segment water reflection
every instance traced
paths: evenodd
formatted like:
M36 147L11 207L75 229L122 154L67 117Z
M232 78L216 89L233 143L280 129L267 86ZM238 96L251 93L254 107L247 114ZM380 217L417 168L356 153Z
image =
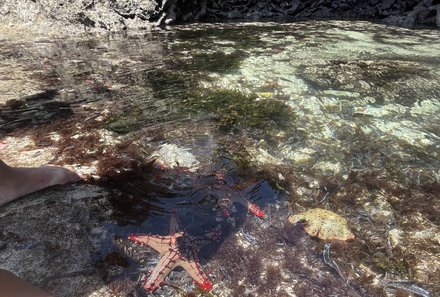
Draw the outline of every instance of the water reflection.
M157 255L130 242L127 238L130 233L168 234L171 213L178 213L183 229L194 237L216 229L222 230L222 239L199 253L203 264L214 284L214 294L221 296L311 296L327 296L331 294L381 296L390 292L378 284L382 274L392 275L394 280L413 279L434 293L438 291L439 272L426 268L438 266L439 200L440 137L438 128L440 105L439 31L402 29L360 22L306 22L293 24L236 24L184 26L140 36L112 37L105 39L47 41L36 43L2 44L0 69L2 101L11 100L0 108L0 135L11 143L27 135L34 140L33 146L57 148L49 161L61 164L72 164L96 179L108 190L111 212L104 219L98 256L105 280L121 293L139 289L139 277L154 266ZM318 257L325 244L309 237L297 226L286 225L288 212L299 212L313 207L325 208L337 212L349 221L357 239L354 243L332 245L332 258L348 281L343 280ZM171 284L158 293L169 296L193 288L187 275L178 271L171 275ZM247 200L266 211L266 217L261 219L249 214ZM7 153L0 151L2 160L8 157ZM39 102L28 98L36 94Z

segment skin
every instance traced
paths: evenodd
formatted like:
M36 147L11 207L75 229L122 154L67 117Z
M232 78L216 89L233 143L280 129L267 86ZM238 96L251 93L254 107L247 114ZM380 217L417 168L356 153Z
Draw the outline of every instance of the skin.
M0 159L0 207L16 199L26 195L46 188L51 186L64 184L78 181L82 178L75 173L65 168L54 166L44 166L36 168L25 168L11 167L2 161Z
M12 273L4 270L0 270L0 297L54 297L53 295L41 289L34 286L30 283L18 277Z
M10 202L28 194L56 185L60 185L72 182L76 182L81 179L79 175L65 168L54 166L44 166L36 168L26 168L10 167L0 159L0 207ZM5 270L0 269L0 297L53 297L53 295L34 286L30 283Z

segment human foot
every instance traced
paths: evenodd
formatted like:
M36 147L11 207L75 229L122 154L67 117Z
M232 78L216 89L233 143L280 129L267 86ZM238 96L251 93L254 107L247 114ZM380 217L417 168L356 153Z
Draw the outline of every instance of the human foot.
M25 195L38 191L51 186L64 184L81 180L81 176L70 170L62 167L54 166L45 166L34 168L20 168L10 167L0 160L0 206Z

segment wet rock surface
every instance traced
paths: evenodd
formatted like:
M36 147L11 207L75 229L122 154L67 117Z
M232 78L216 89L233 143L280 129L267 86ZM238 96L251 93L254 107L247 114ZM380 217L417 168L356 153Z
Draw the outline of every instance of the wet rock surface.
M3 245L0 254L1 267L15 273L19 276L32 282L33 284L51 291L55 296L87 296L101 286L105 286L90 261L94 251L91 231L99 225L106 203L105 194L101 188L85 185L79 185L48 190L28 197L28 198L6 206L0 211L0 219L2 228L0 235Z

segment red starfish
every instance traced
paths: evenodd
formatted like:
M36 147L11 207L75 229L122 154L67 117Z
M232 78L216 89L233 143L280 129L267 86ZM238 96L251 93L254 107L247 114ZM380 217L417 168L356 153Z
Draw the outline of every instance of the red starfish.
M221 204L230 204L227 202L237 203L241 204L246 207L249 212L258 217L264 217L265 213L258 205L249 201L245 196L243 192L246 188L253 187L257 184L257 180L251 180L241 184L235 184L230 187L233 191L234 190L232 194L227 195L227 198L222 201L221 200ZM224 172L220 171L215 174L217 182L221 182L225 177ZM228 215L227 209L225 209L226 215Z
M195 283L206 291L210 291L213 286L209 279L202 270L197 258L193 245L201 242L204 238L202 239L186 235L185 232L178 231L178 225L177 220L174 215L171 217L170 230L170 235L165 236L153 235L130 235L128 239L137 243L151 247L160 253L160 258L155 268L143 286L145 290L152 292L156 291L164 281L167 275L175 268L180 266L189 273Z

